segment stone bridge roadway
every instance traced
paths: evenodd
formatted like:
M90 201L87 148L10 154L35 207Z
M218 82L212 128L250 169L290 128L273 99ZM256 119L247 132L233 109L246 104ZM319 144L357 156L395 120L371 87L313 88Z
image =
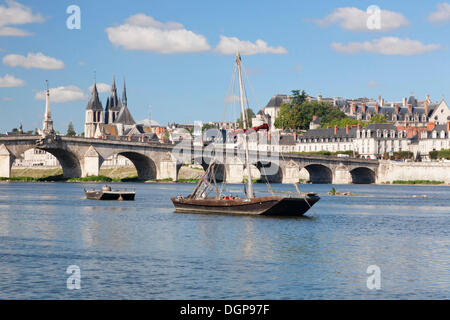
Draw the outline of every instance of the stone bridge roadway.
M64 177L82 177L98 175L103 161L113 155L119 154L129 159L136 168L139 178L144 180L155 179L168 179L177 180L179 170L184 163L191 163L193 159L206 169L211 158L217 158L214 151L205 154L208 148L198 150L189 146L182 153L173 152L180 148L170 144L82 138L81 137L51 136L45 137L20 135L21 136L0 136L0 177L10 177L13 162L27 150L34 148L45 150L57 158L62 168ZM379 162L375 160L371 160L285 153L281 154L254 152L250 154L253 166L260 171L261 179L272 182L291 183L298 182L300 177L300 169L305 168L309 175L309 180L313 183L373 183L377 181ZM217 180L225 180L230 183L238 183L243 181L244 175L243 155L242 150L235 150L227 149L227 161L222 161L216 173Z

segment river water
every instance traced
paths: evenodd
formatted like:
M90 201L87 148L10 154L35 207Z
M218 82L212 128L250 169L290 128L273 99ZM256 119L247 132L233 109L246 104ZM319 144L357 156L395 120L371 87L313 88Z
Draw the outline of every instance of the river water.
M324 195L309 213L310 218L276 218L241 216L186 214L174 213L169 197L179 194L187 194L194 188L193 184L114 184L113 188L136 188L137 194L135 202L112 202L84 200L83 188L102 185L69 183L0 183L0 299L327 299L450 299L450 186L335 185L336 190L367 195L363 197L334 197L325 195L333 185L303 185L303 191L314 191ZM67 267L75 264L80 269L81 289L67 289ZM380 289L369 289L367 268L371 265L379 266ZM272 185L274 190L295 191L292 185ZM257 185L256 190L265 190L265 185Z

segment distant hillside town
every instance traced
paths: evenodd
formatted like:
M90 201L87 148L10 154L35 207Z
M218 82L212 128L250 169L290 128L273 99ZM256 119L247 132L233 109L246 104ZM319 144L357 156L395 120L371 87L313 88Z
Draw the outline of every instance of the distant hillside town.
M339 97L325 98L320 94L315 97L302 93L304 99L300 105L295 106L298 96L283 94L275 94L260 111L250 116L252 127L259 127L267 123L269 128L258 131L261 143L251 143L250 148L267 151L306 153L373 159L390 158L410 159L416 161L439 159L441 151L450 150L450 108L444 99L432 102L429 94L422 100L416 98L413 94L398 101L387 101L380 96L376 99L364 98L346 99ZM136 122L128 106L125 79L123 83L122 96L118 95L115 80L113 76L110 93L104 108L99 96L95 80L85 111L84 138L136 141L147 143L177 143L182 140L197 140L198 136L203 143L209 139L203 137L204 129L211 128L220 129L225 138L227 132L239 129L239 120L232 122L215 122L188 124L170 123L166 126L161 126L154 120L146 119ZM301 110L308 107L308 102L314 111L316 106L330 108L342 114L343 120L332 125L328 122L324 123L323 115L310 114L305 119L309 120L307 128L295 127L284 127L284 122L276 120L283 116L282 108ZM40 150L35 149L25 152L23 158L16 160L15 166L55 166L59 165L55 157ZM132 164L128 159L117 155L105 160L104 166L127 166ZM225 147L234 148L241 142L226 140ZM53 126L50 115L46 115L43 126ZM21 127L7 134L24 134Z

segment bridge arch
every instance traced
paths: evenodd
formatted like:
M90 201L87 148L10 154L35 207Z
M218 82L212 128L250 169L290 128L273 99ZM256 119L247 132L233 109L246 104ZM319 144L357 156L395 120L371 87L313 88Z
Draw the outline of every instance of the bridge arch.
M122 156L128 159L132 162L136 169L138 176L138 180L152 180L157 179L157 167L154 161L149 157L143 154L137 152L131 151L125 151L123 152L118 152L117 154Z
M259 161L255 163L252 164L260 171L260 178L263 182L278 183L282 183L283 179L283 173L281 168L278 163L267 161Z
M35 149L42 150L53 155L58 161L61 167L63 172L63 176L68 178L77 177L81 177L82 173L81 165L80 161L77 156L73 153L67 150L58 148L37 148L33 145L28 146L22 146L15 150L16 155L14 156L15 160L27 151L31 149ZM13 165L14 161L11 161L11 168Z
M375 180L376 175L374 171L372 169L365 167L357 167L350 171L351 176L353 185L354 184L370 184L375 183L376 178Z
M332 170L328 167L324 165L320 164L311 164L304 167L308 172L309 174L309 181L314 184L331 184L333 179L333 175Z
M217 182L222 182L226 180L226 168L224 164L219 162L217 162L215 166L214 175ZM201 165L204 171L206 172L210 164L210 162L203 159Z
M261 172L255 164L250 164L251 176L252 174L252 180L261 180ZM247 171L247 167L245 166L243 166L243 178L245 181L248 177Z
M56 157L60 164L62 168L64 178L65 177L82 177L82 171L80 161L75 154L69 151L62 149L42 149Z

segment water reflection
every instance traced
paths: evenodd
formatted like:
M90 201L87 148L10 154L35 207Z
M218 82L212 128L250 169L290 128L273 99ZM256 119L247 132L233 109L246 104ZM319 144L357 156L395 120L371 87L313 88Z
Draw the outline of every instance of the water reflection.
M335 186L337 190L367 194L371 197L340 197L324 196L314 208L314 218L277 218L219 215L174 214L170 195L190 193L192 186L187 184L136 184L123 186L137 189L136 202L99 202L84 200L81 185L68 183L54 184L0 184L0 286L3 298L48 298L225 299L294 299L429 298L448 298L450 294L450 241L448 233L450 210L448 199L449 187L387 186ZM65 290L65 268L71 264L79 264L85 278L82 292L70 293ZM381 267L382 273L382 290L373 292L366 289L366 268L373 263ZM302 190L326 193L331 189L331 185L305 185ZM277 185L276 190L290 190L291 186ZM427 198L410 198L415 194L426 194Z

